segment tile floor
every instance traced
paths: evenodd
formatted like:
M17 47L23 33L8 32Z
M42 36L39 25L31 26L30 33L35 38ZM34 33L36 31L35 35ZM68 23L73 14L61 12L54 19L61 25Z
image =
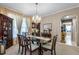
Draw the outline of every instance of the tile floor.
M71 46L66 45L62 43L58 43L57 41L56 50L56 54L59 55L79 55L79 47ZM15 45L6 50L6 54L5 55L20 55L20 53L18 54L18 45L19 44ZM46 51L45 50L44 55L50 55L50 51ZM34 55L38 55L38 51L36 51L32 54ZM29 55L29 51L27 51L27 55Z

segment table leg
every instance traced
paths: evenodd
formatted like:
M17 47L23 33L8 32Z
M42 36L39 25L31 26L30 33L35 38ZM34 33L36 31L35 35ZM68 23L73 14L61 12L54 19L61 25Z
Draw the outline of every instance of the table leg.
M39 55L42 55L42 47L40 42L39 49Z

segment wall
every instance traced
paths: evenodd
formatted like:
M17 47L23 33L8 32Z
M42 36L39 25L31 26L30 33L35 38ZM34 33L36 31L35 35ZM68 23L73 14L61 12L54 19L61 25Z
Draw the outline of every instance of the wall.
M76 19L75 23L76 25L76 29L75 33L72 34L76 36L75 37L74 39L77 45L79 45L79 38L78 40L79 36L78 38L79 33L78 28L79 30L79 7L76 8L70 9L69 10L65 10L61 12L51 15L49 15L45 17L42 18L41 27L41 33L43 30L43 24L48 23L52 23L52 38L53 36L53 35L58 34L58 42L60 42L61 38L61 18L65 16L75 16L76 18L74 19ZM75 26L75 25L74 24L74 26Z

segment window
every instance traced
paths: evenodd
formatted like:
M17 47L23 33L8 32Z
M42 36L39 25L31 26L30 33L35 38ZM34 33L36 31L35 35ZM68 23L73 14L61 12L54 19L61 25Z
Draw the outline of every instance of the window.
M26 18L23 18L21 29L21 35L22 33L23 32L28 32L28 24Z

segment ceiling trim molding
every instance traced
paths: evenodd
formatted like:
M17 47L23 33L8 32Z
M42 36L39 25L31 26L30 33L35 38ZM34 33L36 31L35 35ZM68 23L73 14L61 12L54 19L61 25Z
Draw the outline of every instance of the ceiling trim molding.
M79 5L75 6L69 7L68 8L61 10L57 11L54 13L49 14L42 17L45 17L57 14L58 13L65 11L72 9L77 8L79 7Z
M28 16L23 13L20 13L22 12L15 9L3 6L0 6L0 8L3 8L9 11L9 12L13 12L12 13L20 15L24 17L31 17L29 16Z

